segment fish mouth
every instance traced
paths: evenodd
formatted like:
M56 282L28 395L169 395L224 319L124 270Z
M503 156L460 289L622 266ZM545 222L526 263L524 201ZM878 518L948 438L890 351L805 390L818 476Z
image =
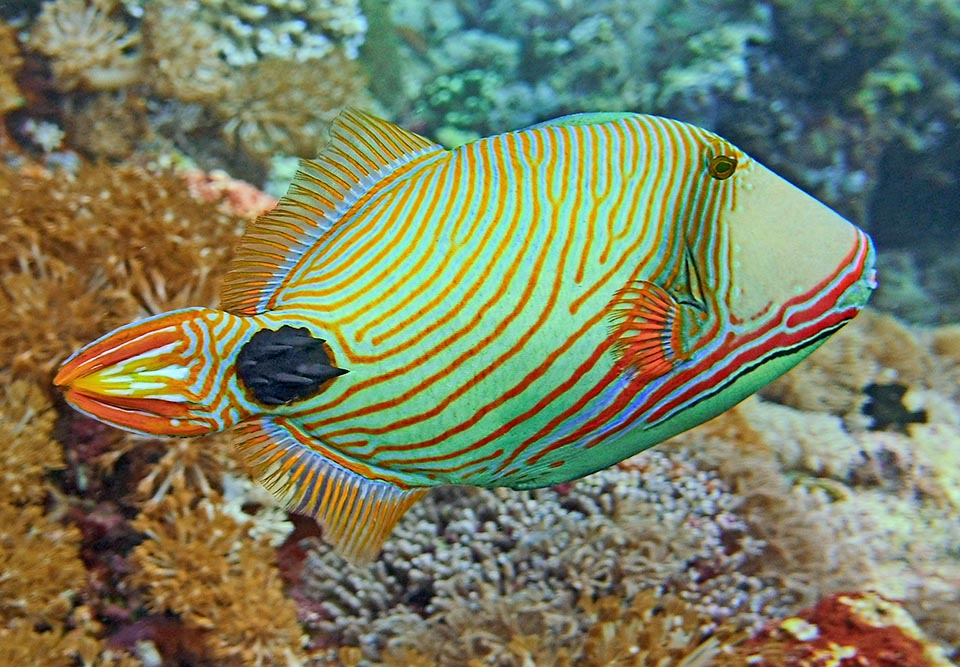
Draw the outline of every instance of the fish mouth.
M863 309L874 291L878 285L878 281L876 265L876 252L874 244L870 236L860 228L855 227L856 237L855 248L861 249L855 261L859 269L859 278L849 286L838 302L838 306L844 306L851 307L859 311Z

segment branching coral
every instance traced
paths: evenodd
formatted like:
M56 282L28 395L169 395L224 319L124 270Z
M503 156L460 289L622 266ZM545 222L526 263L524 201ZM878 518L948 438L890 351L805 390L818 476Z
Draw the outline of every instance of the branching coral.
M14 77L22 63L15 32L13 27L0 22L0 118L9 111L22 105L24 101Z
M207 639L214 657L223 665L265 665L298 664L306 659L302 651L303 635L293 604L285 597L274 561L275 553L267 538L253 539L248 535L253 524L227 514L214 499L197 500L191 493L173 493L135 519L134 526L145 533L147 539L133 551L132 560L137 569L131 580L145 590L148 608L158 612L174 611L189 625L209 631Z
M112 15L120 10L118 0L52 0L45 3L40 15L31 31L30 46L52 59L54 74L59 85L66 90L82 87L95 90L118 89L132 85L140 79L139 33L128 30L124 22Z
M246 220L223 211L217 203L196 201L178 175L152 172L134 168L83 167L74 178L46 173L20 173L0 168L0 214L5 222L0 232L0 332L0 368L13 368L46 380L56 364L78 346L138 316L179 306L216 303L217 277L223 270ZM23 335L26 326L31 327L29 336Z
M321 614L311 623L315 631L342 644L360 646L368 658L376 658L385 647L425 649L426 637L445 636L442 662L472 655L510 655L510 639L519 632L549 637L554 648L574 651L588 624L586 614L574 610L577 599L615 595L625 600L657 584L685 601L716 625L727 619L744 626L755 625L790 604L793 592L776 588L777 578L754 578L748 564L765 552L762 544L751 538L733 507L739 502L713 474L701 470L680 450L646 452L625 467L611 469L559 489L545 489L526 493L455 489L437 489L414 507L388 542L380 559L369 569L348 568L329 550L315 543L308 554L299 595Z

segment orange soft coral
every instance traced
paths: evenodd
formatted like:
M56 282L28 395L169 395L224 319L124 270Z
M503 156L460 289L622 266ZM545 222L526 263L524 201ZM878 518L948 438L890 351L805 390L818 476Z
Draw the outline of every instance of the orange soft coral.
M131 580L144 590L148 607L157 612L173 611L190 626L210 631L208 637L211 652L222 665L250 665L295 664L305 658L301 650L303 635L293 602L285 597L275 562L275 553L266 538L250 538L251 523L231 517L214 498L196 501L190 493L173 493L134 520L134 526L148 538L133 551L132 560L137 569Z
M16 32L14 28L4 23L0 23L0 117L7 112L22 106L24 101L14 77L22 62L16 37Z
M221 276L249 215L235 215L215 201L198 201L179 175L128 167L83 166L75 176L42 172L22 173L0 167L0 216L5 221L0 232L0 368L10 368L46 381L57 363L81 344L139 316L180 306L215 304Z

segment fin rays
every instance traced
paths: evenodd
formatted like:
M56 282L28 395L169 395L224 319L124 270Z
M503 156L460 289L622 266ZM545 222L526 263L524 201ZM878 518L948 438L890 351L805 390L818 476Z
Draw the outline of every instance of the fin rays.
M315 160L302 160L296 177L275 208L252 223L241 241L224 283L221 298L223 309L238 314L256 314L269 309L272 299L299 258L342 218L344 214L377 184L401 167L426 154L444 149L429 140L358 110L345 110L332 124L330 141Z
M237 446L264 486L289 510L314 517L323 528L325 540L342 556L356 565L367 564L375 558L395 525L407 510L427 492L426 488L403 489L389 482L369 479L329 459L319 452L304 446L291 432L296 426L279 423L269 417L241 424L237 430Z
M613 333L616 338L615 352L620 356L622 362L632 367L639 377L648 381L664 375L672 369L677 359L676 341L678 335L677 328L679 309L677 302L668 292L655 284L647 281L638 281L620 292L612 305L611 319L613 323Z

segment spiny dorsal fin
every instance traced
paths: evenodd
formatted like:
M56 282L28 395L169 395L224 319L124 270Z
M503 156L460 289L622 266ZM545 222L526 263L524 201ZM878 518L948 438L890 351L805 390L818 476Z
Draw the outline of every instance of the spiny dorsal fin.
M393 528L406 511L428 490L416 487L405 489L389 482L370 479L325 455L320 446L293 422L281 417L264 417L241 423L236 430L236 445L263 485L289 510L315 518L323 529L323 537L343 557L355 565L364 565L375 559Z
M329 142L315 160L301 160L297 175L275 208L252 223L242 238L220 294L223 309L238 314L256 314L269 309L272 298L297 260L357 202L375 186L403 166L424 155L445 149L427 139L359 110L349 109L341 113L331 126Z

